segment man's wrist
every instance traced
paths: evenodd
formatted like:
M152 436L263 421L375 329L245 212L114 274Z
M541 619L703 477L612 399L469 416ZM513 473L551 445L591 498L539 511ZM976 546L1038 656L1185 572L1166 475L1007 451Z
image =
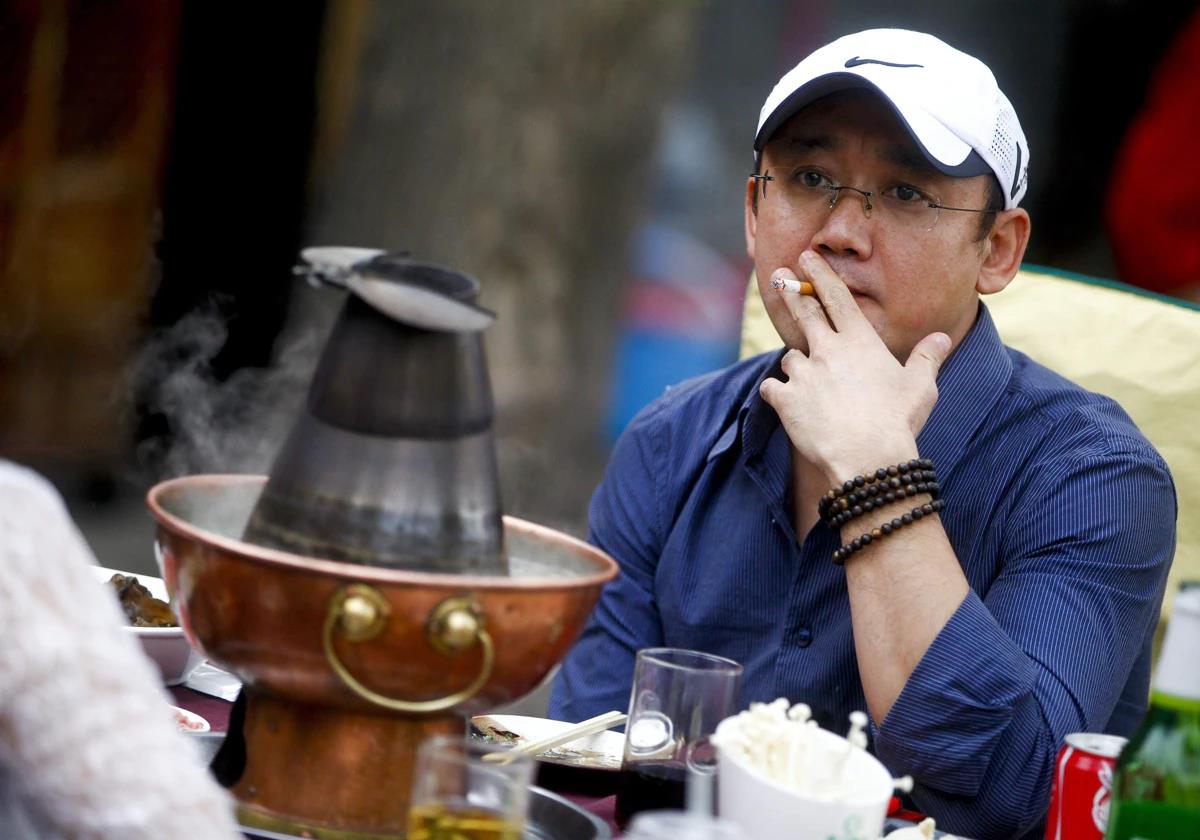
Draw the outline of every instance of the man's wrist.
M920 457L917 448L915 439L910 437L906 439L899 438L889 443L880 443L853 453L846 453L822 463L821 468L831 487L838 487L860 475L864 476L874 473L876 469L906 462Z

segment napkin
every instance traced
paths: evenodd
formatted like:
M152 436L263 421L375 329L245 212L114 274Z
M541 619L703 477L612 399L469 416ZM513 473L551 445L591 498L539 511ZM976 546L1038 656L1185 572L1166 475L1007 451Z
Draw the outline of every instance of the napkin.
M231 702L235 700L241 688L241 682L230 673L217 667L206 660L193 670L184 684L191 689Z

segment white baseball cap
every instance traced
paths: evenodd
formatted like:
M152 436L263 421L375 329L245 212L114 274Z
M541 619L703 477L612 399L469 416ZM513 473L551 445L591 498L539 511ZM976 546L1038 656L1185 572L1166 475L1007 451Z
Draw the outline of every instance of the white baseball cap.
M805 106L836 91L852 88L873 89L889 103L931 165L947 175L963 177L994 173L1005 193L1005 210L1016 207L1027 190L1029 149L1016 113L985 64L930 35L901 29L875 29L848 35L818 49L781 78L761 109L754 145L756 160L775 131Z

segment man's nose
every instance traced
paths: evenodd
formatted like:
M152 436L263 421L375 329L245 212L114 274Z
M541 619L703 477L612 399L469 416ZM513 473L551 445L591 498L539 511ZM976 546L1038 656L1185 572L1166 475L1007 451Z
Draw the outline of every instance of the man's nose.
M872 197L869 193L852 188L843 187L832 194L832 207L828 210L823 223L813 236L812 246L814 250L827 254L850 255L865 259L870 256L872 248L871 236L874 223Z

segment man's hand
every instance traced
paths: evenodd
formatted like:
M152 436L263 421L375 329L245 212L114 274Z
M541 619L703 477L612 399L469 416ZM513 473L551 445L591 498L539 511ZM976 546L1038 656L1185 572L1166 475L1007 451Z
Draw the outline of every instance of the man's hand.
M767 378L759 388L763 399L775 409L791 441L802 457L822 470L833 485L863 471L917 456L915 439L923 427L937 399L936 375L951 348L949 336L935 332L917 343L903 366L895 359L863 313L844 282L822 257L808 250L801 255L799 268L815 288L816 297L779 292L807 341L808 355L793 349L784 355L781 366L789 381ZM775 273L795 279L794 273L782 268Z

